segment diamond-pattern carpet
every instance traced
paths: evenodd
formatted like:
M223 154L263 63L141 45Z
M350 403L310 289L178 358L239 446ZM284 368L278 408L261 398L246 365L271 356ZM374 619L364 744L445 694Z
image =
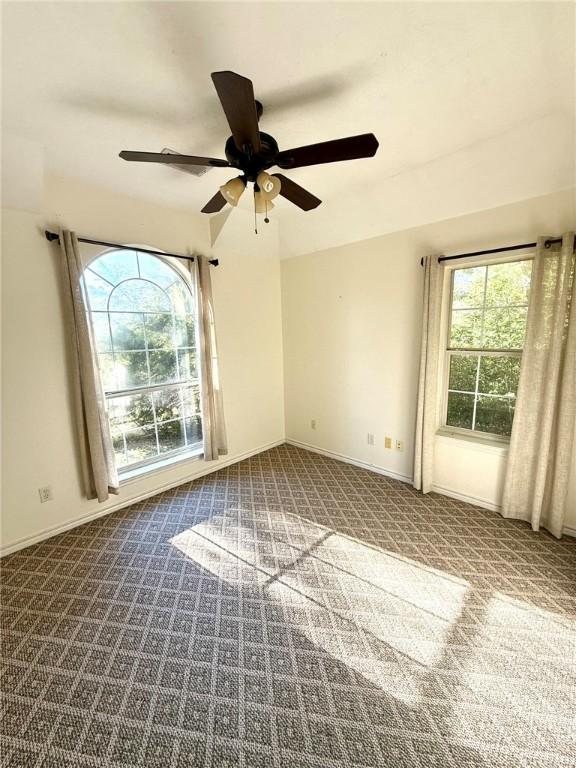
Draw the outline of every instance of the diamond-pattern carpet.
M406 484L285 445L10 555L2 561L3 602L2 741L0 765L22 768L142 767L340 768L344 766L389 766L393 768L536 768L576 765L575 692L576 539L557 540L494 514L432 493L424 497Z

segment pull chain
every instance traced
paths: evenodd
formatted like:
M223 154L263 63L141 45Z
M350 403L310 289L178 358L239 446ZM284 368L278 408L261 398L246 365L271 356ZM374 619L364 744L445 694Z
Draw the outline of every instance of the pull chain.
M254 189L254 210L255 230L255 234L258 234L257 223L256 203L256 189Z

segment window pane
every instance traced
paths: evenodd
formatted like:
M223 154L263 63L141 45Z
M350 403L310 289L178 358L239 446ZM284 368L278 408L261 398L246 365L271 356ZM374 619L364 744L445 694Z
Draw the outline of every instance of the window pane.
M452 313L450 342L450 346L455 348L480 347L481 343L482 319L482 312L479 310L454 310Z
M158 350L149 352L150 374L152 384L170 383L177 380L176 352L172 351L163 351Z
M453 286L452 305L454 309L463 308L483 307L484 287L486 271L486 267L471 267L473 268L458 269L454 271L453 280Z
M174 309L177 313L183 315L193 312L192 295L186 284L182 281L175 282L167 289Z
M532 261L515 262L492 265L488 267L486 302L486 306L506 306L512 304L527 304L531 273Z
M105 391L108 391L117 389L117 384L115 372L116 371L113 356L107 353L98 355L98 362L101 378L102 386Z
M185 419L187 443L190 445L194 445L202 442L202 428L200 416L198 416Z
M117 465L123 467L186 447L189 439L195 443L202 437L198 384L190 385L197 377L195 350L195 304L190 287L182 273L158 256L128 250L108 252L94 259L84 273L84 288L90 300L94 337L105 391L118 393L138 387L138 394L107 397L107 407ZM181 380L187 383L174 389L163 386ZM163 389L149 391L160 384Z
M179 274L160 257L139 252L137 255L140 271L140 276L158 285L164 289L168 289L173 284L181 281Z
M449 347L453 349L506 350L523 350L532 262L526 260L455 270L453 274L453 285ZM451 354L448 386L447 425L503 435L510 435L520 368L520 356L509 354Z
M112 292L109 302L109 311L129 311L138 310L144 312L171 312L172 307L169 298L161 288L145 280L134 279L120 283Z
M194 318L190 316L181 317L175 316L175 338L177 346L186 347L191 347L195 346L195 335Z
M92 312L92 325L94 334L94 338L97 350L102 353L111 351L110 333L107 313L98 311L96 312Z
M113 429L121 429L125 430L148 426L153 426L154 422L154 411L153 413L151 394L143 394L121 397L113 397L108 400L108 408L110 423Z
M149 384L147 360L145 351L134 352L132 351L125 351L115 355L115 369L118 389L126 389Z
M153 396L156 414L156 418L158 422L172 420L180 417L182 413L180 389L170 389L155 392Z
M200 400L199 387L191 387L183 390L183 399L184 415L187 417L195 417L200 415Z
M158 435L160 452L164 452L176 450L185 446L185 438L183 425L181 420L166 422L158 425Z
M112 290L113 286L109 283L103 280L90 269L86 269L84 273L84 278L85 288L88 294L90 307L92 311L96 310L107 311L108 305L108 299Z
M466 391L474 393L476 389L476 382L478 363L478 356L453 354L450 357L449 390L455 390Z
M196 355L194 350L184 349L178 349L178 358L180 377L181 380L188 379L194 379L197 377L196 362Z
M493 357L483 356L480 363L479 386L479 392L486 394L509 395L516 396L520 369L520 357L497 356Z
M115 459L117 467L119 468L127 465L128 461L124 449L124 438L123 433L117 429L111 432L113 448L115 453Z
M514 411L515 399L502 397L490 397L479 395L476 410L476 418L475 429L479 431L509 436L511 432L512 423Z
M143 315L138 313L125 312L127 313L112 313L109 315L114 349L117 352L124 350L145 350L145 345Z
M174 337L173 316L169 313L162 313L160 314L147 314L145 317L146 337L148 349L174 349Z
M89 269L113 285L115 285L124 280L138 277L138 268L135 252L126 250L118 250L106 253L100 256L89 264Z
M464 394L448 392L448 406L446 423L450 426L472 429L474 402L474 394Z
M125 432L125 437L127 450L127 454L129 463L133 463L139 461L158 455L155 432L154 428L140 428Z
M483 347L487 349L523 349L526 324L527 308L523 307L512 307L503 309L485 309Z

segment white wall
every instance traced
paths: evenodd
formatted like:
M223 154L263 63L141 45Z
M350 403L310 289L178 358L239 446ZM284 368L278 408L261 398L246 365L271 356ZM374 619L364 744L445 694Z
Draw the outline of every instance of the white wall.
M43 230L61 225L98 239L144 244L180 253L195 249L218 257L221 265L212 272L229 448L229 461L283 440L282 343L277 229L272 224L255 238L250 217L235 211L214 248L210 248L208 221L202 217L119 195L69 179L46 178L41 211L3 209L2 255L3 261L3 491L2 552L34 539L44 532L62 527L206 472L215 464L188 461L122 487L120 495L103 505L83 499L76 456L59 282L59 250L43 238ZM55 500L40 505L37 491L38 487L51 484Z
M123 486L120 497L102 505L82 499L76 456L59 285L59 250L44 239L42 230L63 225L105 240L144 243L175 252L197 249L221 258L213 279L231 461L284 439L282 338L277 228L271 224L254 237L249 216L234 210L214 247L210 247L207 219L124 196L71 180L47 178L36 210L3 209L2 257L3 407L2 552L44 535L196 476L210 469L204 462L186 462ZM543 232L558 232L574 225L573 195L566 192L292 259L282 262L286 427L288 438L373 465L404 479L411 476L421 302L421 255L433 252L456 252L528 239ZM437 440L436 485L446 490L497 505L505 457L500 450L442 437ZM576 529L576 468L571 479L569 525ZM54 488L54 501L40 505L36 488L49 484ZM405 440L403 453L383 447L384 435ZM376 435L374 448L365 443L368 430ZM310 430L310 419L317 419L317 430Z
M282 270L286 427L287 439L371 465L397 477L411 479L413 466L413 440L419 357L422 280L420 257L432 253L457 253L530 241L540 234L561 232L576 226L574 194L571 190L318 252L283 260ZM506 455L506 450L450 437L437 437L435 452L435 486L440 490L495 508L499 506ZM569 514L566 525L576 529L576 465L572 477ZM384 448L384 436L404 441L404 452ZM374 447L367 444L368 431L375 435ZM309 424L314 418L316 430Z

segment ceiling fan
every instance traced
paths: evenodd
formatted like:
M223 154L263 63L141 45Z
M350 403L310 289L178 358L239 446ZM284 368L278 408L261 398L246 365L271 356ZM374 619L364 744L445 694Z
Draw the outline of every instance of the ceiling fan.
M260 132L258 124L263 112L262 104L254 98L253 84L250 80L231 71L213 72L211 76L232 133L226 142L225 149L226 160L179 154L170 149L159 153L131 151L120 151L120 158L130 161L163 163L183 169L187 168L196 175L200 175L211 167L227 167L239 169L242 174L224 184L200 211L209 214L219 212L227 203L236 206L249 181L254 185L255 213L265 213L268 222L268 210L273 207L272 199L279 194L303 210L308 211L320 205L321 200L281 173L266 173L272 166L287 169L374 156L379 145L375 136L371 133L318 143L287 150L280 151L277 142L271 135Z

